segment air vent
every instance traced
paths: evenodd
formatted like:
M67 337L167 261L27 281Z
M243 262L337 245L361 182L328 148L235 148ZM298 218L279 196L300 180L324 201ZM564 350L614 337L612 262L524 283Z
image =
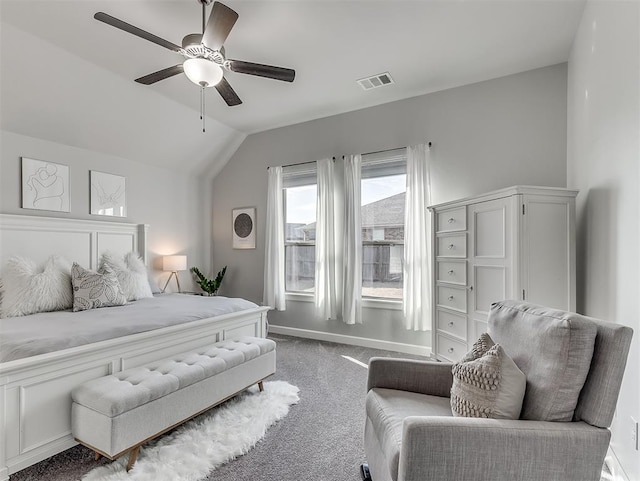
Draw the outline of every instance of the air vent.
M388 72L383 73L379 74L373 76L357 80L358 84L365 90L369 90L371 89L380 87L394 83L393 79Z

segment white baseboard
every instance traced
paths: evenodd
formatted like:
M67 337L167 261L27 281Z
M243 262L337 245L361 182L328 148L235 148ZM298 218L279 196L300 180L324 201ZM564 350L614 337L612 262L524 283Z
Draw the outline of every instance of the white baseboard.
M269 324L269 333L279 334L312 339L358 346L363 347L387 350L416 355L431 357L431 348L422 346L367 338L337 334L311 330L280 326Z
M609 470L612 476L611 479L613 481L630 481L630 480L625 473L617 457L610 446L605 457L605 464Z

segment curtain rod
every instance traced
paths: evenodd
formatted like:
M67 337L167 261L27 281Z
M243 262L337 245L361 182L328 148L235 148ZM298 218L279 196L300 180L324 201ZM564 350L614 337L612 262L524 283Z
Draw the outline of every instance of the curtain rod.
M388 152L395 150L400 150L398 149L406 148L406 145L405 147L401 147L389 149L380 150L380 151L369 152L361 154L362 155L369 155L381 153ZM432 142L430 140L427 144L429 148L432 146Z
M318 161L305 161L307 162L302 162L283 165L280 167L289 167L308 164L316 163ZM394 150L397 150L406 147L399 147L397 148L388 149L372 152L368 152L361 155L368 155L386 152ZM430 140L427 144L429 148L432 146L432 142ZM332 160L336 161L336 159L335 155L332 159ZM269 170L270 166L266 168ZM341 157L344 158L344 156Z

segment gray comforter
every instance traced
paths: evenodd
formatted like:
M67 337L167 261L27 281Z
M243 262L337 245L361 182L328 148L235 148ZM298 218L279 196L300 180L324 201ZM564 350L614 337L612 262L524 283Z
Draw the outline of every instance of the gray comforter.
M36 314L22 317L0 319L0 363L114 338L120 337L258 307L255 303L240 298L212 297L178 294L164 294L132 302L123 306L94 309L79 312L63 311Z

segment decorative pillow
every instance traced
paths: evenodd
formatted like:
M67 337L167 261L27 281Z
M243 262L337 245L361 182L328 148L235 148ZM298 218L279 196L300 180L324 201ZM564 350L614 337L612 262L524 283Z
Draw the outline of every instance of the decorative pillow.
M503 346L507 353L527 377L527 387L520 418L530 420L557 421L572 421L580 394L591 366L597 327L593 321L581 315L536 305L521 301L502 301L492 304L488 318L488 332L495 341Z
M488 334L483 333L473 346L471 351L452 367L453 383L451 391L451 408L454 416L461 417L475 417L505 419L519 419L526 387L526 378L499 344L495 344Z
M71 286L70 266L68 262L59 256L50 256L43 265L37 266L33 260L17 256L9 258L3 271L3 291L0 317L17 317L37 313L68 309L73 305L73 298Z
M74 312L96 308L122 305L126 304L126 298L120 286L116 273L107 265L102 266L97 273L86 269L74 262L71 271L71 277L73 288L73 310Z
M148 279L147 270L141 258L135 252L130 252L125 255L123 259L116 257L110 253L104 253L101 258L100 267L109 266L116 274L121 288L128 301L132 301L153 296Z

